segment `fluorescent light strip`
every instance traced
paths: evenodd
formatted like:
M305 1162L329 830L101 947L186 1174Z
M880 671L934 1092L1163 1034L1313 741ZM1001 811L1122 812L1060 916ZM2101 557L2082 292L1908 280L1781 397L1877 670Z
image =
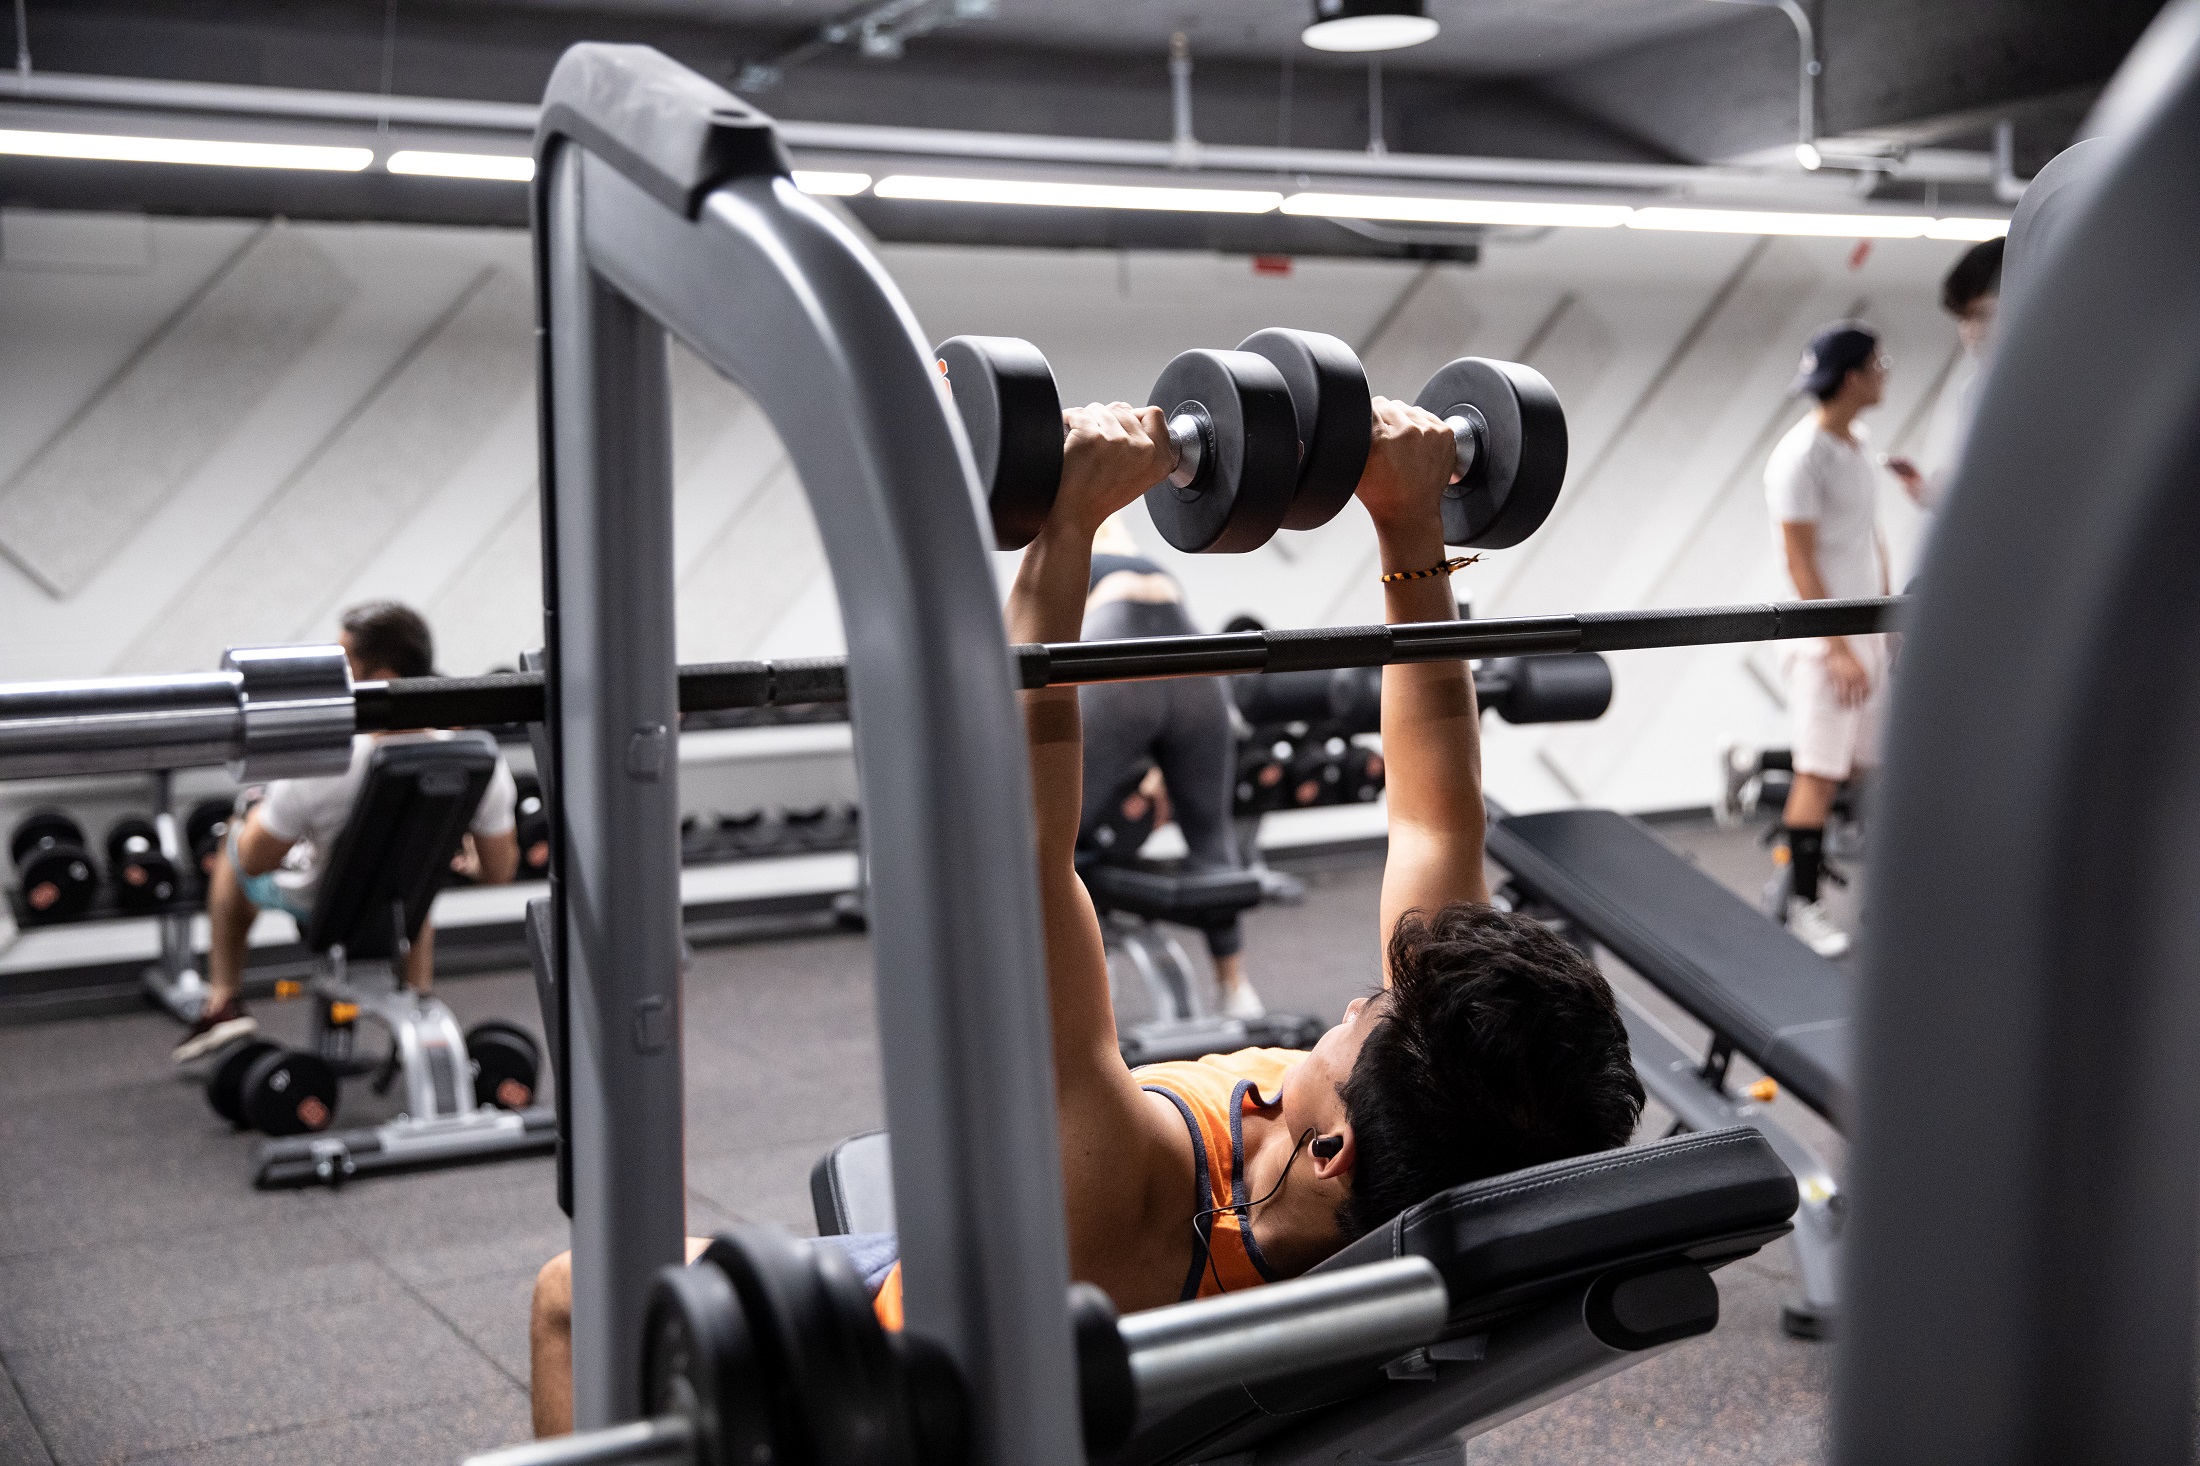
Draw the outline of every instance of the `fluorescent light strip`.
M1213 189L1053 182L987 178L892 175L877 182L873 195L887 199L1003 205L1259 214L1274 211L1284 199L1280 191Z
M481 154L410 150L401 150L390 155L384 167L392 174L482 180L529 182L534 178L534 160L527 155Z
M1993 218L1949 217L1934 220L1926 232L1926 238L1938 240L1983 241L2006 236L2010 226L2010 220Z
M1281 207L1284 214L1317 217L1502 226L1610 228L1624 224L1633 212L1628 206L1378 195L1300 193L1287 198Z
M791 175L793 183L801 191L809 195L841 197L860 195L870 188L872 176L868 173L794 169Z
M7 130L0 130L0 154L64 159L352 172L364 171L373 161L373 150L366 148Z
M1857 238L1922 238L1934 221L1928 217L1866 214L1853 215L1655 207L1636 210L1626 221L1629 228L1666 231Z

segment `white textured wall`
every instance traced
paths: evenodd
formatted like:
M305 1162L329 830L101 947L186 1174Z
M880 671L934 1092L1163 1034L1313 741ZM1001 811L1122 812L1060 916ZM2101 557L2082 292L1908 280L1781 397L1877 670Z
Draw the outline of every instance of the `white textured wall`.
M340 608L373 595L404 598L431 615L449 672L507 664L540 638L528 253L523 235L491 231L5 213L0 216L0 680L211 667L225 645L329 637ZM1859 259L1851 242L1665 235L1571 230L1489 248L1480 267L1302 260L1288 279L1255 275L1241 258L896 247L881 251L929 334L1022 334L1049 353L1067 399L1142 398L1161 362L1187 346L1227 346L1265 324L1327 329L1361 349L1378 390L1409 397L1441 362L1465 353L1519 358L1549 374L1567 407L1574 448L1558 513L1538 537L1459 576L1457 590L1483 615L1708 603L1773 596L1778 586L1758 477L1766 451L1802 408L1782 393L1808 329L1837 315L1862 314L1883 328L1896 363L1890 398L1873 423L1881 446L1915 451L1956 353L1952 328L1933 308L1939 278L1962 246L1883 240ZM801 494L773 432L737 393L675 350L680 655L691 660L824 653L841 645L833 594ZM1585 800L1641 810L1706 802L1718 735L1777 736L1766 650L1708 648L1621 655L1615 708L1600 724L1539 730L1490 725L1492 791L1522 808ZM1213 625L1242 610L1281 626L1373 620L1380 608L1365 518L1351 507L1332 525L1236 558L1174 556L1197 617ZM1890 482L1883 503L1901 580L1919 524Z

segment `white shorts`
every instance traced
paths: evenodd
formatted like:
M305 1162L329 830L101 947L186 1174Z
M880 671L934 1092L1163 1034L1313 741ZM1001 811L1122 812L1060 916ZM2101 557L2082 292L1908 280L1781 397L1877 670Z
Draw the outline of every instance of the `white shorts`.
M1844 638L1869 677L1870 690L1861 705L1843 706L1827 665L1825 641L1814 639L1796 644L1785 653L1786 688L1792 735L1793 768L1797 771L1840 782L1858 771L1879 765L1891 658L1884 635L1860 635Z

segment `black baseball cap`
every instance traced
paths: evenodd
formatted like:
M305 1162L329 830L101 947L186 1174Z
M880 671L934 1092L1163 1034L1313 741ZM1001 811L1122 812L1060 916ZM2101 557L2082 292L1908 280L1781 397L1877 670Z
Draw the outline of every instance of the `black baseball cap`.
M1822 399L1837 389L1849 371L1867 362L1878 351L1880 339L1876 332L1856 321L1840 321L1822 327L1812 335L1799 364L1798 374L1790 385L1789 392L1807 392Z

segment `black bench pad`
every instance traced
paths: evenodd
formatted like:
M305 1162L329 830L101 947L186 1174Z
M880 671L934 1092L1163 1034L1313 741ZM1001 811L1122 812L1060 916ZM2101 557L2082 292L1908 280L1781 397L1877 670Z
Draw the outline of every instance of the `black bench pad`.
M1526 890L1556 908L1818 1112L1838 1123L1850 1113L1851 1019L1855 1009L1854 981L1679 854L1638 821L1609 810L1572 810L1492 819L1488 828L1487 851Z
M1099 864L1081 872L1097 908L1120 910L1151 919L1195 926L1222 920L1261 903L1262 893L1258 876L1245 870L1167 871L1138 866Z

